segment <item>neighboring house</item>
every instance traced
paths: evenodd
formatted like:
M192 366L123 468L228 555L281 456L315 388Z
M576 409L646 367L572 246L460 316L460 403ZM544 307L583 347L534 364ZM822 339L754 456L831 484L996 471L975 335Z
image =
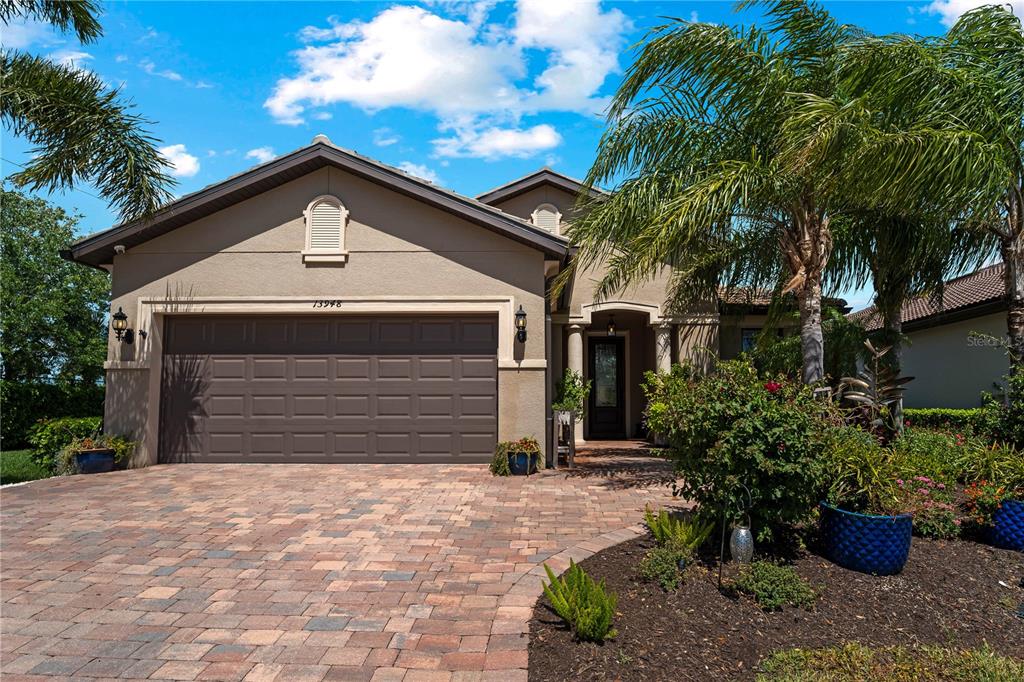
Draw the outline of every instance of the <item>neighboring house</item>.
M593 290L601 269L584 273L556 300L547 295L550 280L569 264L574 252L562 234L582 185L547 168L472 200L338 147L319 135L310 145L175 201L147 221L124 224L80 240L64 256L112 273L112 311L124 311L131 332L111 337L106 372L105 429L140 440L136 464L184 461L223 462L487 462L497 440L535 435L549 451L552 388L567 366L595 382L578 438L613 439L638 435L643 411L642 374L684 359L708 366L721 349L730 357L765 318L731 308L722 316L715 302L679 316L665 310L669 272L608 301L594 302ZM517 339L517 316L525 316L525 342Z
M902 308L902 329L907 341L901 351L902 374L915 377L907 386L905 401L906 407L932 407L965 408L980 406L982 391L992 392L1009 370L1008 359L1001 345L993 340L1005 341L1007 331L1007 307L1004 267L999 263L946 282L941 303L928 296L915 297L905 302ZM881 329L881 319L874 306L850 315L862 322L869 331ZM981 338L973 333L979 333L992 338Z

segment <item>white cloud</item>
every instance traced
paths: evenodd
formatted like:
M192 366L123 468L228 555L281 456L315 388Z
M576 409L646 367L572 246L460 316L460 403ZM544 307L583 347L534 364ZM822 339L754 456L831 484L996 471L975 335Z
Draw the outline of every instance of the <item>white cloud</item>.
M200 164L198 158L188 153L185 144L176 144L168 146L159 149L160 154L171 164L171 175L175 177L191 177L196 175L200 169Z
M619 9L603 10L598 0L518 0L510 22L487 23L495 1L429 0L430 7L394 6L365 21L344 22L330 16L325 27L305 27L298 36L307 44L294 53L298 66L297 75L280 79L264 106L280 124L303 125L310 109L344 102L370 112L394 106L428 112L438 117L441 129L454 131L455 136L440 141L439 149L451 154L472 155L474 150L487 151L488 158L511 154L522 157L529 148L545 149L560 136L550 125L523 128L522 117L549 111L566 111L592 115L603 110L608 100L599 92L608 76L619 70L618 56L631 23ZM523 140L527 145L503 152L504 145L490 142L505 139ZM539 74L530 78L530 64L540 64Z
M952 26L960 16L970 10L984 5L997 4L1010 5L1014 14L1020 17L1024 17L1024 0L933 0L923 11L934 14L940 14L943 25Z
M507 157L527 158L540 152L554 148L561 143L562 137L552 125L540 124L527 129L491 127L480 130L457 128L453 136L432 140L437 155L444 157L476 157L488 159Z
M401 139L401 137L389 128L385 127L373 130L373 142L375 146L384 147L398 143Z
M273 159L277 156L272 148L268 146L261 147L252 149L246 152L245 157L254 159L260 164L265 163Z
M129 57L127 55L119 54L115 56L115 62L118 63L123 63L129 61Z
M167 69L163 70L158 69L154 63L148 59L144 59L138 63L139 67L148 74L174 81L182 81L184 76L172 70Z
M0 32L0 45L8 49L25 49L34 45L40 44L47 48L66 42L55 34L51 27L43 23L15 18L9 24L5 24Z
M441 180L437 173L425 165L418 164L408 161L402 161L397 167L406 173L435 184L440 184Z
M197 89L210 89L215 87L214 85L202 80L196 82L191 86Z
M317 120L330 120L334 117L330 112L324 111L317 111L311 117Z
M85 63L93 59L92 55L83 51L71 49L61 49L53 52L48 55L49 60L60 65L84 70Z

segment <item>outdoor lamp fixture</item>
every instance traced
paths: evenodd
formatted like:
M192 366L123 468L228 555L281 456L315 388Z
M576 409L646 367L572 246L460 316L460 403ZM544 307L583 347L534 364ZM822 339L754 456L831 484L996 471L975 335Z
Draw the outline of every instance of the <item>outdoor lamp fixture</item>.
M514 322L516 331L516 338L518 342L525 343L527 339L527 315L521 304L515 314L515 318Z
M607 325L607 335L613 338L616 334L616 327L614 319L614 315L609 317Z
M135 334L132 329L128 327L128 316L119 305L118 311L111 316L111 326L117 340L125 344L133 344ZM139 336L146 339L146 332L140 330Z

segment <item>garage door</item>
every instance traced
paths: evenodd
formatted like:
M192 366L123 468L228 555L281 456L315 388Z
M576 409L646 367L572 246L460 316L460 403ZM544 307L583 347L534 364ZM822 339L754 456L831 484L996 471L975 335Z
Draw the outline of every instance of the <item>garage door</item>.
M165 324L161 401L160 461L171 462L489 462L497 434L497 329L494 317L416 317L292 316L287 317L173 316Z

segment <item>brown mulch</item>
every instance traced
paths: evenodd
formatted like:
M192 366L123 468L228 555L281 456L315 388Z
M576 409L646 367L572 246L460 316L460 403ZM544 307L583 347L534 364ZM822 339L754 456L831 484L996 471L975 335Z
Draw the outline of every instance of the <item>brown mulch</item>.
M930 541L915 537L904 573L890 577L874 577L843 569L813 554L804 553L792 563L800 575L809 580L820 595L812 610L789 608L766 614L748 597L731 598L717 591L717 566L710 561L688 568L685 585L668 595L655 584L643 582L636 576L636 567L653 541L644 537L609 548L583 561L580 565L618 594L617 638L602 645L576 642L542 597L534 610L529 648L529 677L530 681L597 680L696 680L754 679L759 660L776 649L825 647L853 640L871 646L941 645L967 649L987 644L997 653L1024 660L1024 621L1013 614L1024 597L1024 555L968 541ZM736 568L727 564L723 580Z

